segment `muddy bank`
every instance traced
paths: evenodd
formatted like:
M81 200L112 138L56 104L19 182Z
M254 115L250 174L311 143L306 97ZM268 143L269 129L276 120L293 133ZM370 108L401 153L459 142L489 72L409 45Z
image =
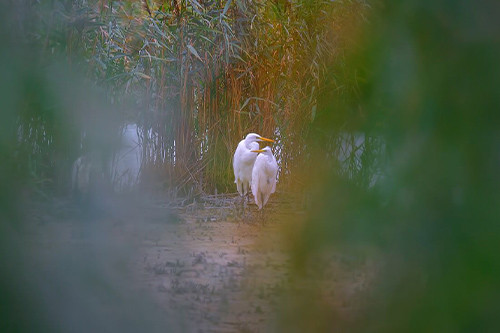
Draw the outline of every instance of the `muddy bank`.
M368 287L369 271L365 262L358 263L338 253L328 253L319 261L312 274L297 277L292 267L290 250L294 232L304 220L305 213L291 196L274 195L262 216L251 202L243 211L235 195L205 196L192 203L170 201L159 199L143 200L121 204L106 212L83 214L64 202L51 209L49 214L40 214L43 209L39 207L30 212L30 222L23 230L29 241L27 247L36 253L37 267L52 267L48 274L60 285L70 285L58 299L56 309L47 315L55 316L66 300L78 310L70 311L75 318L90 305L107 314L114 313L114 317L101 319L105 328L107 320L126 321L132 317L135 307L148 321L138 326L152 331L168 328L174 331L231 332L248 332L273 331L283 326L283 319L301 294L310 293L313 301L335 309L344 318L353 318L357 310L357 300ZM81 297L94 299L89 303L80 303ZM45 293L53 292L60 287L55 287L46 288ZM133 331L128 323L123 329ZM83 276L94 276L87 280ZM93 311L85 316L92 317Z

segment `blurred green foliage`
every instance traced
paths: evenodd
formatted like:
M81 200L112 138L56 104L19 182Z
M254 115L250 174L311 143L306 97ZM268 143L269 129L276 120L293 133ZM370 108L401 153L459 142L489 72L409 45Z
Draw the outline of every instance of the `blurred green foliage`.
M66 7L71 9L72 1L50 1L42 3L36 1L1 1L0 7L0 257L2 264L0 268L0 332L111 331L153 331L176 326L174 321L158 314L143 297L130 289L130 272L123 264L133 246L113 243L111 238L92 239L93 243L85 247L76 246L62 242L58 233L51 234L50 246L56 254L51 258L45 255L47 248L32 233L34 224L41 225L56 214L65 214L54 208L53 196L67 194L72 161L82 152L93 150L108 155L118 132L112 106L103 98L103 90L87 81L78 64L71 63L72 57L65 57L70 40L60 34L72 34L72 28L65 26L63 13ZM94 222L84 218L82 224Z
M496 17L500 8L498 2L410 1L376 2L357 49L348 58L347 69L358 72L359 79L351 93L323 100L321 133L332 133L342 124L348 123L351 129L382 139L385 144L383 163L384 176L368 191L334 173L320 175L326 185L316 198L313 211L296 250L296 259L299 272L307 267L324 251L339 249L367 258L382 256L374 293L367 293L363 318L354 322L335 321L335 317L323 318L325 327L380 332L425 331L453 332L462 331L499 331L496 315L499 309L500 254L500 179L498 171L500 164L500 96L497 91L500 83L500 24ZM317 326L318 317L313 312L305 321ZM336 309L316 309L332 312Z

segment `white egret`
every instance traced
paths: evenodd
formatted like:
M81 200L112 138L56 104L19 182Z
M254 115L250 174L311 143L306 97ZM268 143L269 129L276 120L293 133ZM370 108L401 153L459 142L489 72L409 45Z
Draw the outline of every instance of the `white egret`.
M252 191L255 202L259 208L261 210L268 200L271 194L275 192L276 186L278 166L275 158L269 146L263 149L259 150L251 150L255 153L260 153L257 157L252 172L252 182L251 180Z
M245 139L239 142L233 158L233 165L235 180L239 194L244 197L249 191L252 178L252 170L258 154L252 151L258 150L259 148L258 142L266 141L269 142L274 142L273 140L262 137L260 135L253 133L249 133Z
M72 173L72 184L71 188L72 190L72 194L78 199L84 198L89 194L91 174L92 164L90 157L87 155L83 155L78 158L73 164Z
M96 152L88 153L81 156L73 163L72 172L72 184L71 188L74 199L78 202L83 203L87 202L93 196L104 186L105 172L102 166L101 160Z

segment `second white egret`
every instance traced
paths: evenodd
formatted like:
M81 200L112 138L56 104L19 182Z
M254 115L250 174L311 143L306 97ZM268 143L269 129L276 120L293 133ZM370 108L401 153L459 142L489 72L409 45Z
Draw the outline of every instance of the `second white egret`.
M257 156L252 173L252 182L251 182L253 197L260 211L266 204L271 194L275 192L276 188L278 165L270 147L265 147L264 149L258 150L252 150L252 152L261 153Z

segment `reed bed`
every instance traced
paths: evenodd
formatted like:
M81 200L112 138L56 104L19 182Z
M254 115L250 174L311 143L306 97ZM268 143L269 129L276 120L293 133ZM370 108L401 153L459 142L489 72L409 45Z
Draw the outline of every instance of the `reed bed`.
M233 190L231 158L236 144L250 131L276 140L275 153L280 165L280 186L300 184L300 176L290 177L296 169L303 169L308 147L315 146L318 133L317 119L325 109L317 98L326 91L336 91L335 98L342 99L348 89L355 89L356 81L349 87L336 72L332 81L331 64L342 64L355 25L363 22L368 5L361 1L154 1L101 1L54 2L45 7L38 26L45 56L59 55L81 69L94 85L100 88L112 108L95 114L96 119L113 120L115 133L119 133L120 124L137 123L142 147L142 179L145 184L161 183L164 188L175 188L181 191L225 192ZM72 150L84 152L100 145L97 138L92 145L89 133L96 125L82 112L83 121L77 122ZM38 132L49 137L54 134L45 128L50 119L46 119L39 125L22 123L21 128L37 128L23 132L23 141ZM45 141L33 138L32 150ZM335 136L346 135L339 125Z

